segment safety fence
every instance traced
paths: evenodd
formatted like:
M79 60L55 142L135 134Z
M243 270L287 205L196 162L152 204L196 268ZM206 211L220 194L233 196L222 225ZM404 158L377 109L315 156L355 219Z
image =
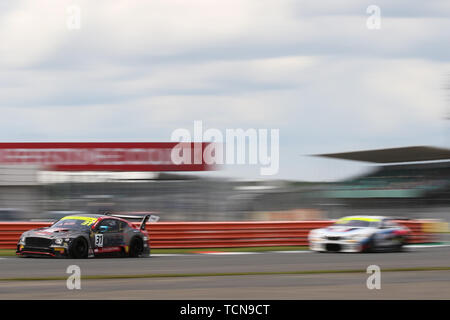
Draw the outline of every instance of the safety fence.
M167 222L147 223L147 229L150 234L150 243L152 248L208 248L231 247L255 247L278 246L301 246L308 245L308 234L310 230L328 226L334 222L330 221L282 221L278 222L270 221L259 221L257 222ZM20 235L28 230L50 226L49 222L0 222L0 249L11 249L15 248ZM409 228L411 232L408 243L426 243L435 242L436 238L432 222L412 220L397 222Z

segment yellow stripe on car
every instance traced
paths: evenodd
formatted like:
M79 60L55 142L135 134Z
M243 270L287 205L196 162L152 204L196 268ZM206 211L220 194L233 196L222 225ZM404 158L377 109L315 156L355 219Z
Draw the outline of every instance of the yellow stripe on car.
M336 224L342 223L353 220L360 221L375 222L379 222L380 220L379 218L375 218L359 217L344 217L346 218L342 218L335 222L338 223Z
M96 218L91 217L77 216L68 216L61 219L62 220L81 220L86 221L81 224L83 225L87 225L89 226L95 223L98 219Z

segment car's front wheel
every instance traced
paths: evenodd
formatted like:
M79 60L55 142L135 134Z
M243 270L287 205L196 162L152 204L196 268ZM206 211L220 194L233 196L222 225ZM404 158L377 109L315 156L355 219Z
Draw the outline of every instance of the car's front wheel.
M80 237L73 240L69 248L69 256L72 258L76 259L87 258L88 256L88 244L87 242L84 238Z
M368 253L377 251L376 250L376 245L374 237L373 236L363 245L362 252Z

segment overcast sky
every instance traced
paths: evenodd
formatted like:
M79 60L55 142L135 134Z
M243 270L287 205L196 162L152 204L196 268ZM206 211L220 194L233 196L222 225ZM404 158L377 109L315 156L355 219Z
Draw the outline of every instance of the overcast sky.
M102 0L28 0L5 0L0 3L0 140L5 142L30 141L169 141L172 132L179 127L193 130L193 120L202 120L205 127L222 129L231 128L280 129L280 172L274 178L309 180L334 180L361 172L367 166L354 162L312 158L310 154L414 145L450 146L450 129L444 118L450 105L444 86L450 81L450 0L385 0L381 1L333 0L298 1L282 0L232 0L222 1L200 0L130 0L124 1ZM259 167L233 167L226 168L220 175L259 179ZM368 5L377 5L381 10L381 29L367 29ZM74 4L81 9L81 29L70 29L66 26L71 13L65 10Z

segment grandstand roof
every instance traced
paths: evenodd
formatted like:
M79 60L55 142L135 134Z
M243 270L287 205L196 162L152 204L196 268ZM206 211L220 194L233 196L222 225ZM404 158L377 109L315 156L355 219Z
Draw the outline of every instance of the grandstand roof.
M411 147L406 147L382 149L368 150L348 152L339 153L319 154L317 156L340 159L378 163L389 163L412 162L424 161L443 160L450 160L450 149L425 146L409 146Z

